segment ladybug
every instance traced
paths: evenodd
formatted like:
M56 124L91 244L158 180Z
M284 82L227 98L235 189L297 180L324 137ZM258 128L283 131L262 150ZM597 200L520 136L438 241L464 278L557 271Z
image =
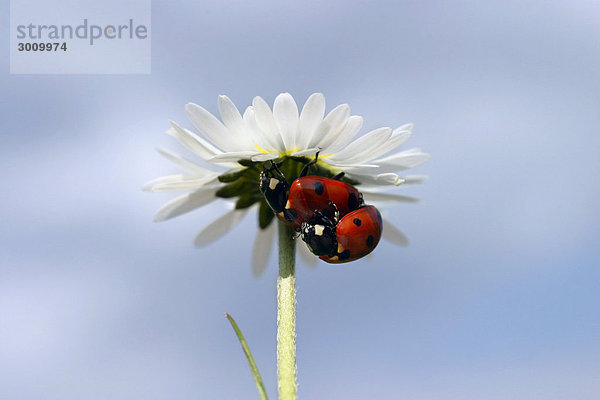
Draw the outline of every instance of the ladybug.
M299 177L289 185L284 175L275 164L271 164L275 173L271 170L262 171L260 177L260 189L269 205L279 219L299 232L303 222L315 222L324 217L330 220L336 219L363 206L362 194L354 187L339 180L343 176L343 172L332 178L327 178L319 176L306 176L309 166L317 162L318 152L315 159L305 165Z
M353 261L363 257L375 249L381 238L383 222L380 214L376 207L368 205L348 213L337 222L322 214L318 215L318 220L312 223L304 222L301 227L301 237L307 244L310 250L322 260L329 263L343 263Z

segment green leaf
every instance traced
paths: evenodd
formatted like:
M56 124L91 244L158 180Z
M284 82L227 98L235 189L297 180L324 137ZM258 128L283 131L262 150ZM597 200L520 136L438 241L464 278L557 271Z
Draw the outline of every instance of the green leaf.
M234 330L245 354L259 393L260 400L268 400L267 394L259 371L251 352L249 347L241 331L235 321L229 314L225 313L226 318L228 319Z
M269 226L272 221L274 217L274 214L272 210L264 200L263 200L260 205L259 211L258 216L259 214L259 225L260 229L264 229Z

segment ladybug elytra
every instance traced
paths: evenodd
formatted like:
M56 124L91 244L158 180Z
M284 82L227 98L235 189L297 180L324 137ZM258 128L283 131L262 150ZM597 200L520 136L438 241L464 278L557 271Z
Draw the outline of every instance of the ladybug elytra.
M350 212L340 219L335 228L335 233L336 245L329 254L320 255L320 259L329 263L343 263L356 260L365 256L374 250L381 238L383 225L381 216L377 208L371 205L367 205L357 210Z
M280 220L298 231L303 223L318 220L317 212L321 213L331 219L343 216L349 212L357 209L363 205L362 194L353 186L339 180L343 175L343 173L333 178L327 178L319 176L306 176L309 166L317 162L318 152L315 159L304 166L299 178L293 181L290 185L275 163L272 169L261 172L260 179L260 189L269 205Z
M280 220L298 231L311 252L324 261L330 263L343 263L356 260L370 253L378 245L382 232L382 218L377 208L371 205L364 205L362 194L353 186L339 180L343 173L333 178L327 178L319 176L306 176L309 166L317 162L318 152L315 159L305 165L298 178L290 184L274 162L271 168L263 170L260 175L260 189L269 205Z

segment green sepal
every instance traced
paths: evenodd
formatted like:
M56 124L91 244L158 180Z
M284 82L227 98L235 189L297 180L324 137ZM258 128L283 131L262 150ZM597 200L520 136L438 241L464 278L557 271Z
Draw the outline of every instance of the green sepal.
M239 197L239 198L236 203L235 208L237 209L241 209L248 208L262 199L262 196L257 196L254 194L244 194Z
M342 177L341 181L354 186L360 185L360 182L353 179L349 178L345 176L343 177Z
M291 177L299 177L300 174L305 165L313 159L303 156L288 156L289 160L294 162L284 165L281 168L286 176L291 182ZM310 166L307 173L307 176L320 176L328 178L332 178L340 172L322 163L317 163ZM351 185L358 185L361 183L345 176L340 180Z
M247 181L238 179L238 180L224 186L216 191L216 196L223 198L230 198L240 196L246 192L258 191L257 183Z
M223 183L229 183L233 182L237 180L246 174L247 174L247 170L245 169L241 169L243 170L237 170L233 172L227 172L219 176L218 175L218 180Z
M272 210L267 203L263 200L260 204L258 216L259 220L259 225L260 229L264 229L270 225L275 216Z
M255 164L252 160L248 159L244 159L236 161L241 165L245 167L254 167L255 165Z

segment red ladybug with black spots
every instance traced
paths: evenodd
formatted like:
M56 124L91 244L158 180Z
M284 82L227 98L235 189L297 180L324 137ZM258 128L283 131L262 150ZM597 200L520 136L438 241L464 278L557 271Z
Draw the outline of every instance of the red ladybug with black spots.
M301 236L311 251L326 263L343 263L356 260L365 256L374 250L381 238L383 225L381 216L377 208L371 205L367 205L348 213L338 221L332 220L323 214L319 215L317 220L303 223L301 227Z
M296 230L300 230L302 223L319 220L318 213L332 220L340 217L363 206L362 194L355 187L339 180L343 176L343 172L332 179L319 176L306 176L309 166L317 162L318 152L315 159L305 165L299 177L289 185L284 175L278 168L276 164L272 164L272 168L261 172L260 181L260 189L269 205L279 219Z

